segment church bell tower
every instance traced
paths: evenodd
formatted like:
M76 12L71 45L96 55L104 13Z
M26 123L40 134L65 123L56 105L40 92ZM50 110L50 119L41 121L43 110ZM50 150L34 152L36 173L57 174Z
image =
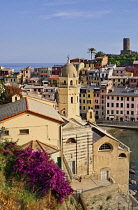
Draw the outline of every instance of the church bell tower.
M64 65L60 76L59 79L59 113L62 115L67 117L68 118L79 118L80 120L79 99L80 88L79 81L79 77L78 77L76 69L70 61L68 58L67 64Z

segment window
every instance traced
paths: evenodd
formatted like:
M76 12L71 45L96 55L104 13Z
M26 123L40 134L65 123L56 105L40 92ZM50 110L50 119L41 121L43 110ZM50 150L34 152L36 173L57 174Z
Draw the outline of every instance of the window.
M104 99L104 95L102 95L102 99Z
M131 104L131 108L134 108L134 104Z
M134 115L134 111L131 111L131 115Z
M129 108L129 104L127 104L127 108Z
M111 114L114 114L114 110L111 110Z
M80 98L80 102L81 104L81 100Z
M21 133L19 134L29 134L29 129L22 129L18 131Z
M129 101L129 97L127 97L127 101Z
M123 97L121 97L122 102L123 101Z
M70 84L71 85L73 85L73 81L71 79Z
M131 101L134 101L134 97L133 98L132 96Z
M85 106L83 106L83 110L85 110Z
M123 111L120 111L120 114L123 114Z
M85 103L85 100L83 100L83 103Z
M126 154L124 153L120 153L118 157L126 157Z
M119 107L123 108L123 103L119 104L122 106Z
M91 100L87 100L87 104L91 104Z
M85 97L85 94L83 94L83 97Z
M70 138L65 142L68 143L76 143L76 140L74 138Z
M4 130L3 133L3 135L9 135L9 130Z
M73 103L73 97L71 97L71 103Z
M128 116L129 115L129 111L127 111Z
M114 96L112 96L112 100L114 100Z
M110 106L108 102L107 105L108 108Z
M107 99L109 99L109 96L107 96Z
M119 107L119 103L116 103L116 107Z
M111 111L107 110L107 114L110 114L110 112Z
M88 94L88 97L90 97L90 94Z
M111 107L114 107L114 103L111 103Z
M102 100L102 104L104 104L104 100Z
M117 97L117 100L119 100L119 97Z
M117 109L116 114L119 114L119 111Z
M111 150L112 148L112 146L110 144L106 143L104 144L102 144L99 149L100 150Z

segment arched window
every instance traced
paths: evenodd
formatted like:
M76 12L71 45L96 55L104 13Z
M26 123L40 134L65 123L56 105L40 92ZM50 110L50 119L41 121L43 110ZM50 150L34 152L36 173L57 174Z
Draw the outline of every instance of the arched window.
M73 81L71 79L70 84L71 85L73 85Z
M76 143L76 140L73 138L69 138L66 143Z
M99 148L99 150L111 150L112 148L112 146L110 144L106 143L104 144L102 144Z
M126 157L126 154L124 153L120 153L118 157Z

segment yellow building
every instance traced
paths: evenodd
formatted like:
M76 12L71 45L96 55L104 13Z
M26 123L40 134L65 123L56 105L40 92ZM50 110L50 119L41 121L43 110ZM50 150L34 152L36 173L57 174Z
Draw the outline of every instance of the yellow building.
M4 105L0 106L0 128L4 126L7 130L6 135L2 138L6 138L14 141L18 141L18 144L21 145L25 144L33 140L33 141L38 140L44 143L52 146L57 148L57 149L61 150L61 142L60 144L61 136L61 130L60 126L63 122L62 118L60 116L57 112L53 107L39 101L34 100L30 98L25 97L20 100ZM61 154L57 154L58 156Z
M82 118L86 119L86 115L88 111L88 110L92 109L93 111L94 107L94 86L84 85L85 86L81 86L80 93L80 114Z
M79 80L80 84L85 85L89 84L88 78L90 69L90 67L88 68L85 67L85 68L80 69L79 76Z
M79 80L76 69L75 68L72 63L68 60L68 64L64 65L62 70L61 75L59 78L59 87L58 91L59 95L59 113L67 117L68 118L75 118L80 117L79 102L79 97L80 89Z
M131 75L125 75L123 76L110 76L109 79L110 80L113 82L113 86L124 86L128 84L128 80L130 76Z
M130 151L129 147L128 147L112 136L103 130L96 126L92 128L93 134L93 143L94 141L93 148L93 169L97 175L97 178L103 180L109 180L113 183L118 183L119 189L119 191L124 193L128 192L129 180L129 169Z

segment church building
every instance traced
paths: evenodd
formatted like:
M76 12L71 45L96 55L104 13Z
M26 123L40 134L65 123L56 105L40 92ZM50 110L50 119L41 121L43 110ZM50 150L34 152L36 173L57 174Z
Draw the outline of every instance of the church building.
M80 86L78 82L78 77L77 72L75 68L72 63L68 60L67 64L65 64L62 70L61 74L59 78L59 112L61 115L64 122L62 125L62 139L61 141L63 158L62 167L67 173L69 178L71 179L74 177L84 177L89 176L94 177L99 180L110 180L111 183L117 183L119 187L124 193L128 192L129 170L129 161L130 149L125 145L103 130L94 123L94 115L93 110L89 110L87 114L87 121L81 120L79 109L79 102Z

